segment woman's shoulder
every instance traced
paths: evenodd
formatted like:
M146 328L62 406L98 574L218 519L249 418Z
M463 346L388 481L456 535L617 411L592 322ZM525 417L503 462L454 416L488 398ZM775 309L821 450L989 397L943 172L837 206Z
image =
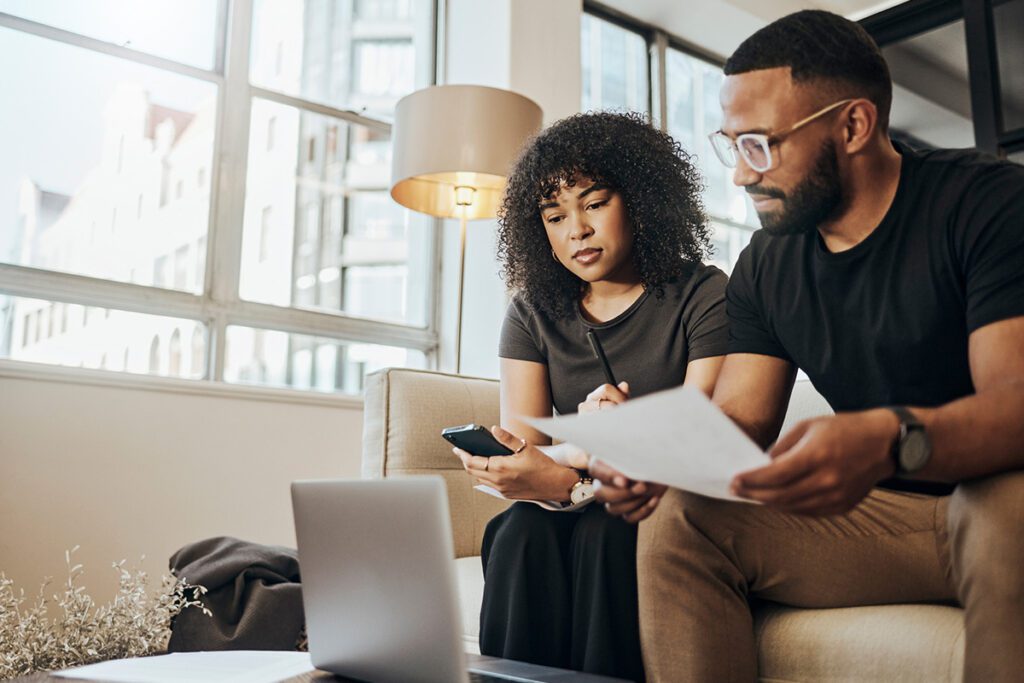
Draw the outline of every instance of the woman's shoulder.
M728 282L728 276L717 266L700 262L688 262L683 271L678 277L665 284L666 293L676 298L686 300L696 297L701 298L724 298L725 289Z

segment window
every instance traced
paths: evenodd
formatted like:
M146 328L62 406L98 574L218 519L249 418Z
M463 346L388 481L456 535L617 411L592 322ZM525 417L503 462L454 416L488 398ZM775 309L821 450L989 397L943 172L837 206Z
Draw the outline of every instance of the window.
M0 357L84 367L107 367L135 372L359 392L364 372L391 362L425 367L434 362L438 336L429 312L437 278L436 221L404 211L389 199L391 117L398 98L432 82L435 2L398 0L151 0L145 12L127 11L124 0L96 0L87 7L29 0L5 0L0 15L0 68L5 74L5 97L20 104L0 111L0 320ZM208 339L228 343L230 330L250 330L252 343L235 342L230 356L207 351ZM230 173L214 193L210 186L225 163L242 163L243 177ZM249 44L249 63L230 63L231 39ZM24 268L33 268L31 297L23 296ZM222 17L252 17L247 32ZM55 107L54 92L70 106ZM274 369L283 357L285 372Z
M704 201L712 226L713 263L729 273L759 223L745 192L733 185L731 171L719 163L709 145L707 134L717 129L721 118L718 95L723 77L721 68L712 62L681 49L681 42L659 31L639 26L630 28L619 18L606 17L601 10L588 7L584 14L581 31L582 89L581 110L634 110L656 115L654 119L692 155L705 181ZM659 82L663 74L666 86L663 94L650 86L651 82ZM653 52L656 56L653 65L647 56ZM654 94L649 108L648 92Z
M670 46L666 51L666 128L685 150L693 154L705 183L704 203L712 222L714 251L712 262L729 273L743 248L749 243L752 232L761 226L746 192L732 183L732 170L720 163L709 145L708 134L719 128L721 113L718 95L724 76L719 67Z
M649 63L647 42L642 34L622 27L591 13L584 13L581 26L582 73L582 111L599 110L628 110L649 113Z

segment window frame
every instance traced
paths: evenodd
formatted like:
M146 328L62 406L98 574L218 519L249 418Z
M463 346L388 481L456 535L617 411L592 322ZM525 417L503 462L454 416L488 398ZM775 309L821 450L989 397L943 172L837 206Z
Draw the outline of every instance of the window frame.
M207 333L206 365L201 379L224 383L226 330L231 324L332 339L340 343L352 342L404 347L424 352L428 367L436 368L439 355L440 300L442 239L441 220L431 219L431 249L426 288L427 324L422 327L361 318L338 312L275 305L242 300L239 289L252 99L260 98L391 134L391 122L382 117L373 117L252 85L249 80L254 0L217 0L214 65L208 70L16 16L0 12L0 26L214 84L217 88L217 107L210 177L211 192L206 241L203 290L200 294L8 263L0 263L0 292L9 296L191 319L205 326ZM444 0L432 0L429 4L430 45L426 51L431 84L437 83L440 37L439 19L444 11ZM143 375L153 381L196 381ZM64 372L80 372L78 368L60 368ZM0 358L0 363L25 364Z

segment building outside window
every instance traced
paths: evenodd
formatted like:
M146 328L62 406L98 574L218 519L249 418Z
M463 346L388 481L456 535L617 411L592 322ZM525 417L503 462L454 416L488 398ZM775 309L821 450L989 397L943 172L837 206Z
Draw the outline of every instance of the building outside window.
M22 105L0 110L0 357L83 367L107 366L136 372L359 393L364 373L389 364L427 366L438 338L428 314L437 271L433 220L406 212L388 197L391 113L399 97L432 83L434 3L393 0L165 0L148 3L146 12L124 14L121 0L98 0L87 7L9 0L0 9L0 56L8 97ZM64 324L64 296L110 310L109 316L87 316L82 326ZM250 63L235 66L226 57L239 40L250 43ZM236 158L246 163L226 176L217 170ZM227 26L228 3L233 16L248 19L241 28ZM46 311L56 303L61 307L57 326ZM234 267L206 268L208 258ZM12 65L32 63L31 74Z

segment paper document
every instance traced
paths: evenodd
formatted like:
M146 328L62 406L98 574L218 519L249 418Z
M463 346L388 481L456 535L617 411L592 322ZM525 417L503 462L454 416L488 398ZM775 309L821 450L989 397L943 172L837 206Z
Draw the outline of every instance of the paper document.
M551 511L562 512L572 512L588 505L593 502L594 498L589 498L581 502L563 506L559 503L554 501L534 500L524 500L518 501L506 498L505 496L491 486L484 484L479 484L473 487L476 490L503 500L513 500L513 502L530 502Z
M610 410L548 418L522 418L542 432L580 447L635 480L655 482L717 498L750 502L729 493L729 483L736 474L770 463L770 458L698 390L691 387L679 387L631 400Z
M307 673L314 670L308 653L285 651L220 651L208 652L177 653L159 656L115 660L54 672L53 675L74 679L130 683L178 683L182 681L193 683L274 683Z

